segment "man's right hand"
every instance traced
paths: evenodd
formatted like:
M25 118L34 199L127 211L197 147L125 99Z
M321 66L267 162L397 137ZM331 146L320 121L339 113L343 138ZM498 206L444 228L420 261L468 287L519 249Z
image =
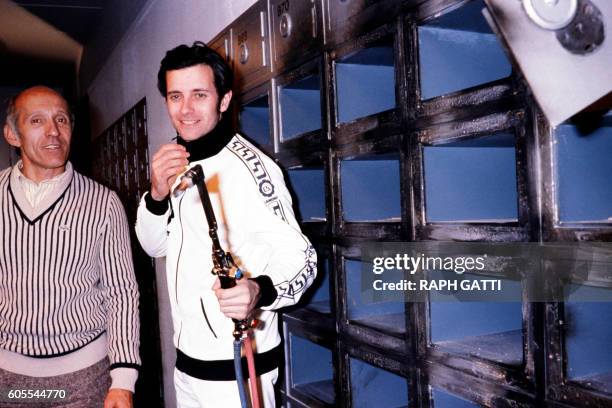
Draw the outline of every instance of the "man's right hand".
M176 144L166 144L161 146L159 150L154 154L151 165L151 196L154 200L159 201L164 200L170 192L170 189L177 177L185 168L188 164L188 159L189 155L184 146Z

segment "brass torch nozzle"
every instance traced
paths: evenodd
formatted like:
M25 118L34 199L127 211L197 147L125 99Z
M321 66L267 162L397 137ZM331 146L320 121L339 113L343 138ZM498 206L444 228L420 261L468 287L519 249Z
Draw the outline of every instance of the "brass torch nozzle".
M194 185L193 179L195 175L195 173L191 168L182 174L180 178L179 184L176 186L172 192L173 196L177 197L181 191L182 192L186 190Z

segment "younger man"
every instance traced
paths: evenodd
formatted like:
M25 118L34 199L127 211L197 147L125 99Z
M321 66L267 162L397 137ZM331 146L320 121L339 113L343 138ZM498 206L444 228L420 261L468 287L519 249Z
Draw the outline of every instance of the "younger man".
M284 183L282 172L274 162L241 136L232 133L221 119L229 107L232 96L232 72L222 57L198 41L192 46L182 45L170 50L162 61L158 76L158 87L165 99L169 116L178 134L177 144L164 144L153 156L151 167L152 190L144 196L139 207L136 231L142 247L153 257L166 256L166 269L174 326L174 341L177 351L175 382L178 404L182 407L239 407L240 403L233 365L233 319L243 319L254 314L262 323L255 332L256 362L265 407L274 407L274 385L277 379L281 350L276 309L295 304L316 275L316 254L307 238L301 233L292 209L290 196ZM179 174L195 164L202 165L217 221L220 242L250 279L239 280L233 289L221 289L217 278L212 275L211 240L208 234L208 226L197 189L192 187L176 197L169 195Z

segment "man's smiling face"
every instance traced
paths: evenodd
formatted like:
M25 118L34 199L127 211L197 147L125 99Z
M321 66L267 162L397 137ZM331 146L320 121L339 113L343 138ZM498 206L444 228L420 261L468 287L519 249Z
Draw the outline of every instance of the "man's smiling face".
M71 115L66 102L61 96L51 89L44 87L33 87L23 92L15 101L15 109L17 113L15 128L6 125L4 131L8 142L12 145L20 148L24 174L29 178L37 182L54 177L64 171L69 152L72 133Z
M169 115L174 127L185 141L192 141L205 135L215 128L221 117L221 113L227 110L231 97L231 91L224 95L220 102L215 86L213 70L207 65L200 64L176 70L171 70L166 73L167 86L166 103Z

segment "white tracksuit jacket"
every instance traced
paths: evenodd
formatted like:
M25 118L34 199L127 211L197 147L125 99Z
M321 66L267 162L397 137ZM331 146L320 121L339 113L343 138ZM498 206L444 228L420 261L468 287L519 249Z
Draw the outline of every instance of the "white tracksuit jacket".
M301 232L295 218L289 193L284 182L282 172L272 160L239 135L235 135L219 153L203 160L191 162L190 166L201 163L217 221L219 239L224 250L231 253L235 261L248 277L264 275L270 276L278 295L271 305L262 308L258 318L263 323L255 333L257 353L269 351L280 343L276 310L296 303L315 278L316 272L316 253L308 240ZM152 257L166 257L166 270L173 320L175 346L190 357L201 360L233 359L232 340L233 322L221 313L217 299L212 289L215 277L211 274L212 264L211 249L212 245L204 212L196 187L192 187L176 198L171 196L171 208L163 215L155 215L148 210L143 196L137 214L136 233L143 248Z

